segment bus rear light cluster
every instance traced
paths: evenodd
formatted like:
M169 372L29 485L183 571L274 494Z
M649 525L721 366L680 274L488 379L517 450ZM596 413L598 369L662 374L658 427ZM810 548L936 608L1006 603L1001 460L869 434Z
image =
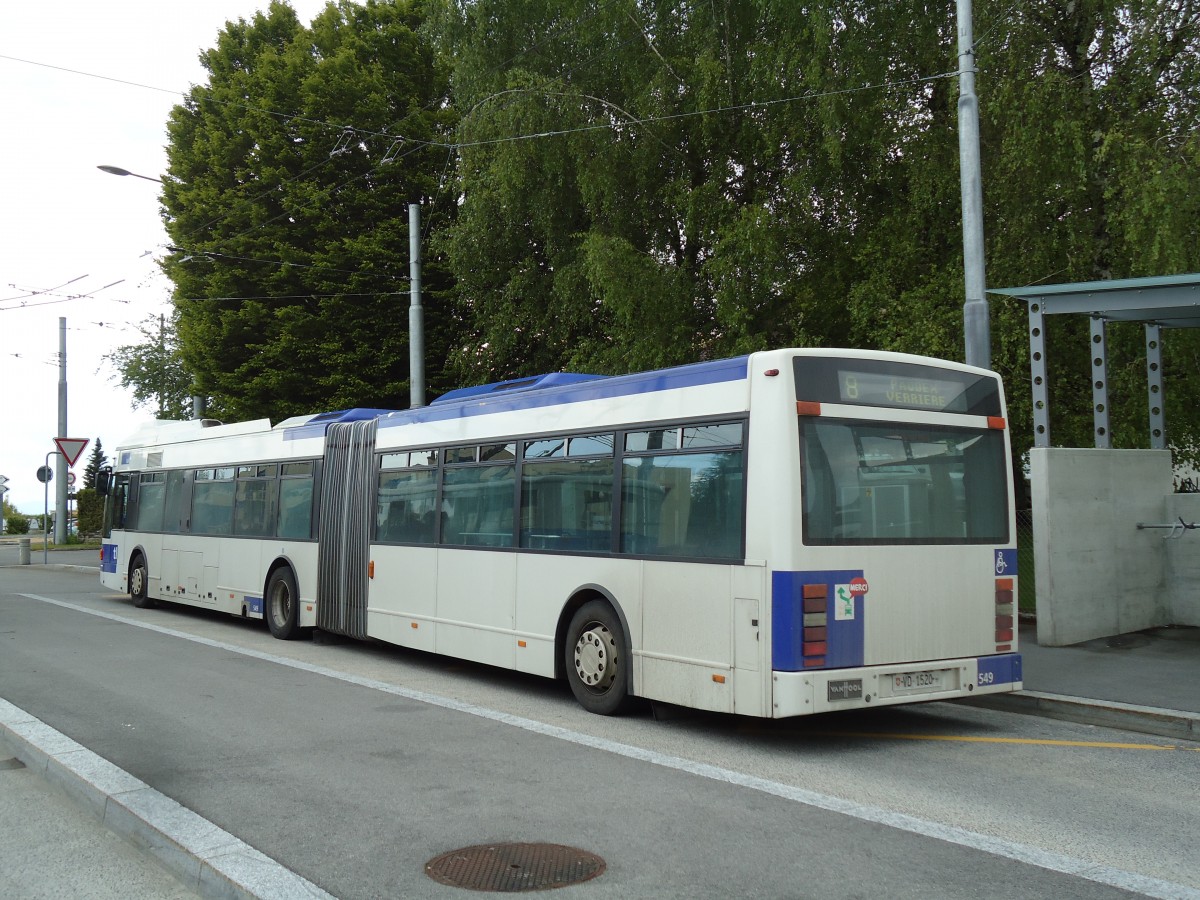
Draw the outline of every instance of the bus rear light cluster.
M1010 578L997 578L995 584L995 639L997 651L1007 651L1012 649L1015 617L1014 608L1014 581Z
M804 584L803 589L803 631L802 654L804 667L820 667L825 665L825 658L827 651L827 630L828 614L827 610L828 586L824 584Z

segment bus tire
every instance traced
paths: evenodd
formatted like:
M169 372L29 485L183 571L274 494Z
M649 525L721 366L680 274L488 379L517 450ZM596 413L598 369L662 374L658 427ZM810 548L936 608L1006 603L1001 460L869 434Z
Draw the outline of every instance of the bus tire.
M282 640L292 640L299 636L299 599L295 576L290 567L285 565L275 570L268 581L264 607L265 615L271 634L276 638Z
M603 600L590 600L576 611L568 628L564 649L564 663L568 682L576 699L585 710L598 715L615 715L627 709L631 700L629 695L630 669L623 630L619 618L611 606Z
M134 555L129 574L129 591L135 607L140 608L153 608L157 607L157 601L148 595L148 568L144 557L140 552Z

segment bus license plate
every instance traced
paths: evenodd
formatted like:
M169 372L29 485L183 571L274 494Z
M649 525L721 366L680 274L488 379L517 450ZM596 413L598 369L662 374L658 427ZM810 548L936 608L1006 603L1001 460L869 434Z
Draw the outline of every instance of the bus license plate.
M893 694L901 694L921 693L941 690L943 687L943 670L931 670L927 671L921 671L897 673L893 675Z

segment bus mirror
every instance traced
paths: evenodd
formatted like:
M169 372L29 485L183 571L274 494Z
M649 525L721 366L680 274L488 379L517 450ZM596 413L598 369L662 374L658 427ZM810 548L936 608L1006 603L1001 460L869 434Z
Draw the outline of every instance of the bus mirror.
M95 488L99 496L107 496L109 493L112 473L110 468L102 468L97 473L95 481Z

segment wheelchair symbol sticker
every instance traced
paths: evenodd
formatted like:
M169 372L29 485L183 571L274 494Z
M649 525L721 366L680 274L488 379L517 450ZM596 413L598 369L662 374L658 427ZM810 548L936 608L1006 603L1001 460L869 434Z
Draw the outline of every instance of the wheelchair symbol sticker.
M1013 549L996 549L994 564L996 577L1014 577L1017 573L1017 551Z

